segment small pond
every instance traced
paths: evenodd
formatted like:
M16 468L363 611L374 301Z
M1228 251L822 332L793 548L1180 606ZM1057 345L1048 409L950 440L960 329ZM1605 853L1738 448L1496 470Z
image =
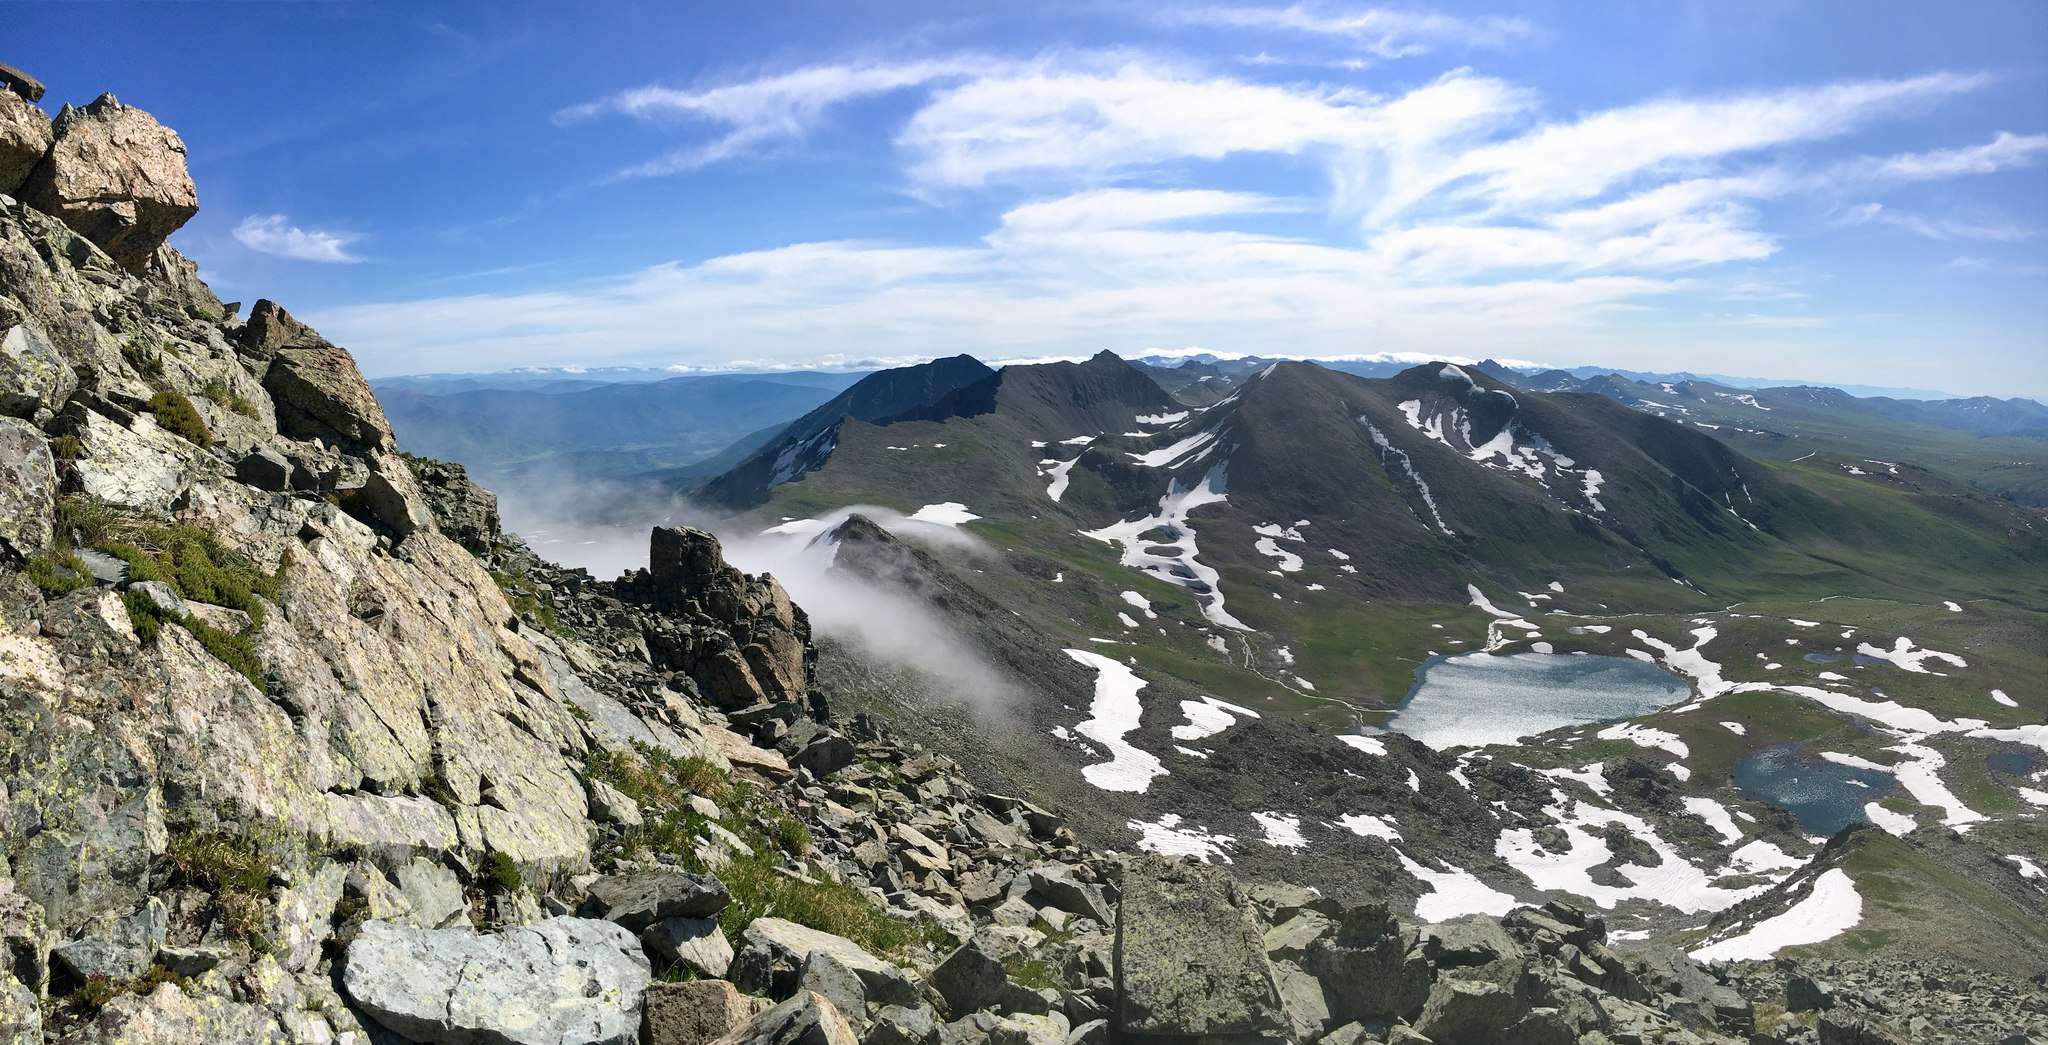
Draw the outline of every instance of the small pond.
M1521 737L1572 725L1628 719L1685 700L1690 691L1684 681L1657 667L1628 658L1527 653L1503 655L1472 653L1432 658L1416 669L1416 682L1385 726L1388 731L1404 733L1434 748L1512 742Z
M1761 749L1738 761L1733 772L1733 782L1745 796L1774 804L1792 813L1807 831L1830 836L1848 824L1870 822L1864 807L1889 793L1897 784L1889 773L1831 762L1811 755L1796 743Z
M2020 777L2029 777L2034 770L2034 758L2027 752L1996 752L1985 755L1986 768L1994 773Z
M1808 653L1803 656L1806 661L1816 664L1831 664L1843 660L1844 656L1840 654L1818 653Z

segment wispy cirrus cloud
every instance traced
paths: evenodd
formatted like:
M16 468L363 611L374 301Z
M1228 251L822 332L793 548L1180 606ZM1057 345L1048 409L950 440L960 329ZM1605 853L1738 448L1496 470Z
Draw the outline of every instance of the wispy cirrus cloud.
M328 263L357 263L365 260L351 252L350 246L362 238L360 234L305 228L290 224L287 216L280 214L251 214L232 230L233 238L249 249L262 253L300 260Z
M898 63L816 65L748 80L694 89L649 85L621 91L607 97L561 110L555 117L557 124L571 124L610 115L622 115L643 121L705 124L722 131L703 141L679 147L659 157L621 172L627 176L654 176L677 173L746 155L779 143L798 140L822 122L831 109L851 102L947 80L988 73L992 61L971 55L944 59Z
M1878 203L1868 203L1850 212L1845 221L1849 224L1883 224L1903 229L1926 238L1943 241L1966 240L1997 242L2015 242L2029 239L2037 234L2036 230L2016 223L1996 220L1974 220L1954 218L1934 218L1886 207Z
M1346 8L1331 4L1298 3L1286 6L1205 6L1164 13L1161 18L1172 23L1285 32L1340 40L1383 60L1421 55L1442 46L1500 47L1531 37L1536 29L1525 19L1491 16L1467 19L1445 14L1386 8Z

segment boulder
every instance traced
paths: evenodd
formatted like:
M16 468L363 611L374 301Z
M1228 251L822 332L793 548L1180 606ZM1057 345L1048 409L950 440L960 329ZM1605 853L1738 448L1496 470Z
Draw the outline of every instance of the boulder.
M161 900L151 897L142 909L116 921L104 931L57 945L51 952L52 961L80 981L97 976L117 983L132 980L147 968L165 942L168 925L168 912Z
M601 878L589 887L587 897L578 912L582 917L604 919L637 933L662 920L673 918L702 919L716 917L730 904L731 896L725 885L714 876L668 871L657 871Z
M52 126L47 116L28 99L9 91L0 91L0 194L17 195L20 187L48 151L52 140Z
M485 937L463 931L407 928L380 921L367 922L347 950L342 986L357 1007L391 1030L418 1041L550 1045L573 1042L595 1045L632 1045L639 1040L642 1001L651 974L638 941L624 929L607 921L557 917Z
M0 417L0 544L22 559L39 553L49 546L54 532L57 485L54 458L42 433L31 425L12 418Z
M1465 980L1446 977L1435 984L1414 1028L1436 1045L1485 1045L1510 1040L1509 1031L1529 1013L1528 1003L1512 989L1495 983Z
M1433 975L1412 930L1402 928L1385 905L1374 903L1344 909L1334 933L1313 941L1302 961L1303 967L1323 982L1336 1023L1363 1022L1413 1016L1428 998Z
M143 110L122 105L109 93L80 109L66 105L53 122L51 147L19 187L23 201L57 217L129 270L140 272L156 248L198 211L196 189L187 170L185 146L180 137Z
M1820 1045L1909 1045L1907 1039L1867 1019L1840 1009L1830 1009L1820 1016L1818 1027Z
M715 978L678 983L656 982L649 984L646 994L643 1041L648 1045L703 1045L729 1033L759 1012L758 1000L744 996L729 982Z
M1198 863L1148 857L1126 865L1116 927L1117 1022L1124 1033L1184 1035L1262 1034L1283 1030L1286 1019L1263 944L1264 926L1231 877L1221 869Z
M1030 890L1042 898L1045 904L1095 921L1105 926L1114 922L1114 908L1107 900L1101 886L1077 880L1072 868L1065 865L1053 864L1029 869L1024 876Z
M735 953L715 918L667 918L648 927L641 934L641 943L649 953L688 970L693 975L715 977L724 975L731 965Z
M812 952L824 948L861 978L870 1003L912 1005L919 1002L919 992L902 970L874 956L850 940L778 918L764 917L751 922L742 934L740 947L728 976L743 992L787 999L796 991L802 970Z
M25 323L10 327L0 339L0 414L34 420L60 409L78 385L73 369L39 327Z
M866 1032L862 1045L937 1045L940 1040L939 1026L928 1006L918 1006L913 1008L891 1005L880 1010Z
M865 986L856 973L827 950L819 949L809 955L799 977L799 993L807 991L829 1000L855 1028L865 1027L867 1010Z
M271 447L258 445L238 460L234 467L235 476L238 481L257 489L269 492L285 492L291 488L293 465L281 454Z
M305 1027L313 1034L293 1035L279 1025L278 1019L263 1007L216 996L197 998L188 995L173 984L164 984L145 995L130 994L118 997L83 1027L63 1037L67 1045L190 1045L201 1041L213 1045L266 1045L295 1040L334 1040L332 1029L316 1016Z
M1438 969L1481 966L1495 961L1521 957L1520 948L1495 919L1482 915L1472 915L1426 926L1420 930L1420 942L1424 954Z
M931 971L931 984L945 1000L950 1014L957 1019L995 1004L1002 997L1008 981L1006 971L1001 962L973 942L957 949Z
M859 1045L859 1040L843 1014L828 1000L813 992L805 991L755 1017L744 1025L716 1040L718 1045Z
M271 302L261 300L245 331L244 344L260 344L272 357L262 384L275 403L279 432L296 439L321 439L330 444L364 450L392 451L396 445L389 422L349 352L331 344Z

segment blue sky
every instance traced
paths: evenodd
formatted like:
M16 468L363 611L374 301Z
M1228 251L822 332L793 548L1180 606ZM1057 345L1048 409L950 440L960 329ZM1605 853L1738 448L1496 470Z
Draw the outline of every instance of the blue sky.
M991 359L1188 349L1317 357L1393 353L1714 372L2004 395L2048 396L2048 4L2020 3L1133 4L793 3L762 5L364 2L11 4L5 56L50 84L46 108L112 91L182 132L203 210L175 239L227 299L275 298L354 351L372 375L556 365L779 365L911 360L966 351Z

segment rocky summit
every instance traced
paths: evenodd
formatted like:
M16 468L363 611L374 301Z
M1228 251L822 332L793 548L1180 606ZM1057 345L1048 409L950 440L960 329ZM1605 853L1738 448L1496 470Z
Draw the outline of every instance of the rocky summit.
M2041 984L1937 966L1715 966L1609 935L1601 915L1565 901L1433 924L1215 867L1088 846L1056 809L978 787L956 763L828 706L807 616L774 578L738 571L706 532L656 528L647 569L608 583L548 564L499 526L495 501L457 466L406 456L349 354L268 300L240 319L165 239L197 209L178 135L109 97L49 120L18 94L0 96L0 717L0 1043L294 1043L1092 1045L1109 1042L1794 1042L1981 1041L2048 1032Z

